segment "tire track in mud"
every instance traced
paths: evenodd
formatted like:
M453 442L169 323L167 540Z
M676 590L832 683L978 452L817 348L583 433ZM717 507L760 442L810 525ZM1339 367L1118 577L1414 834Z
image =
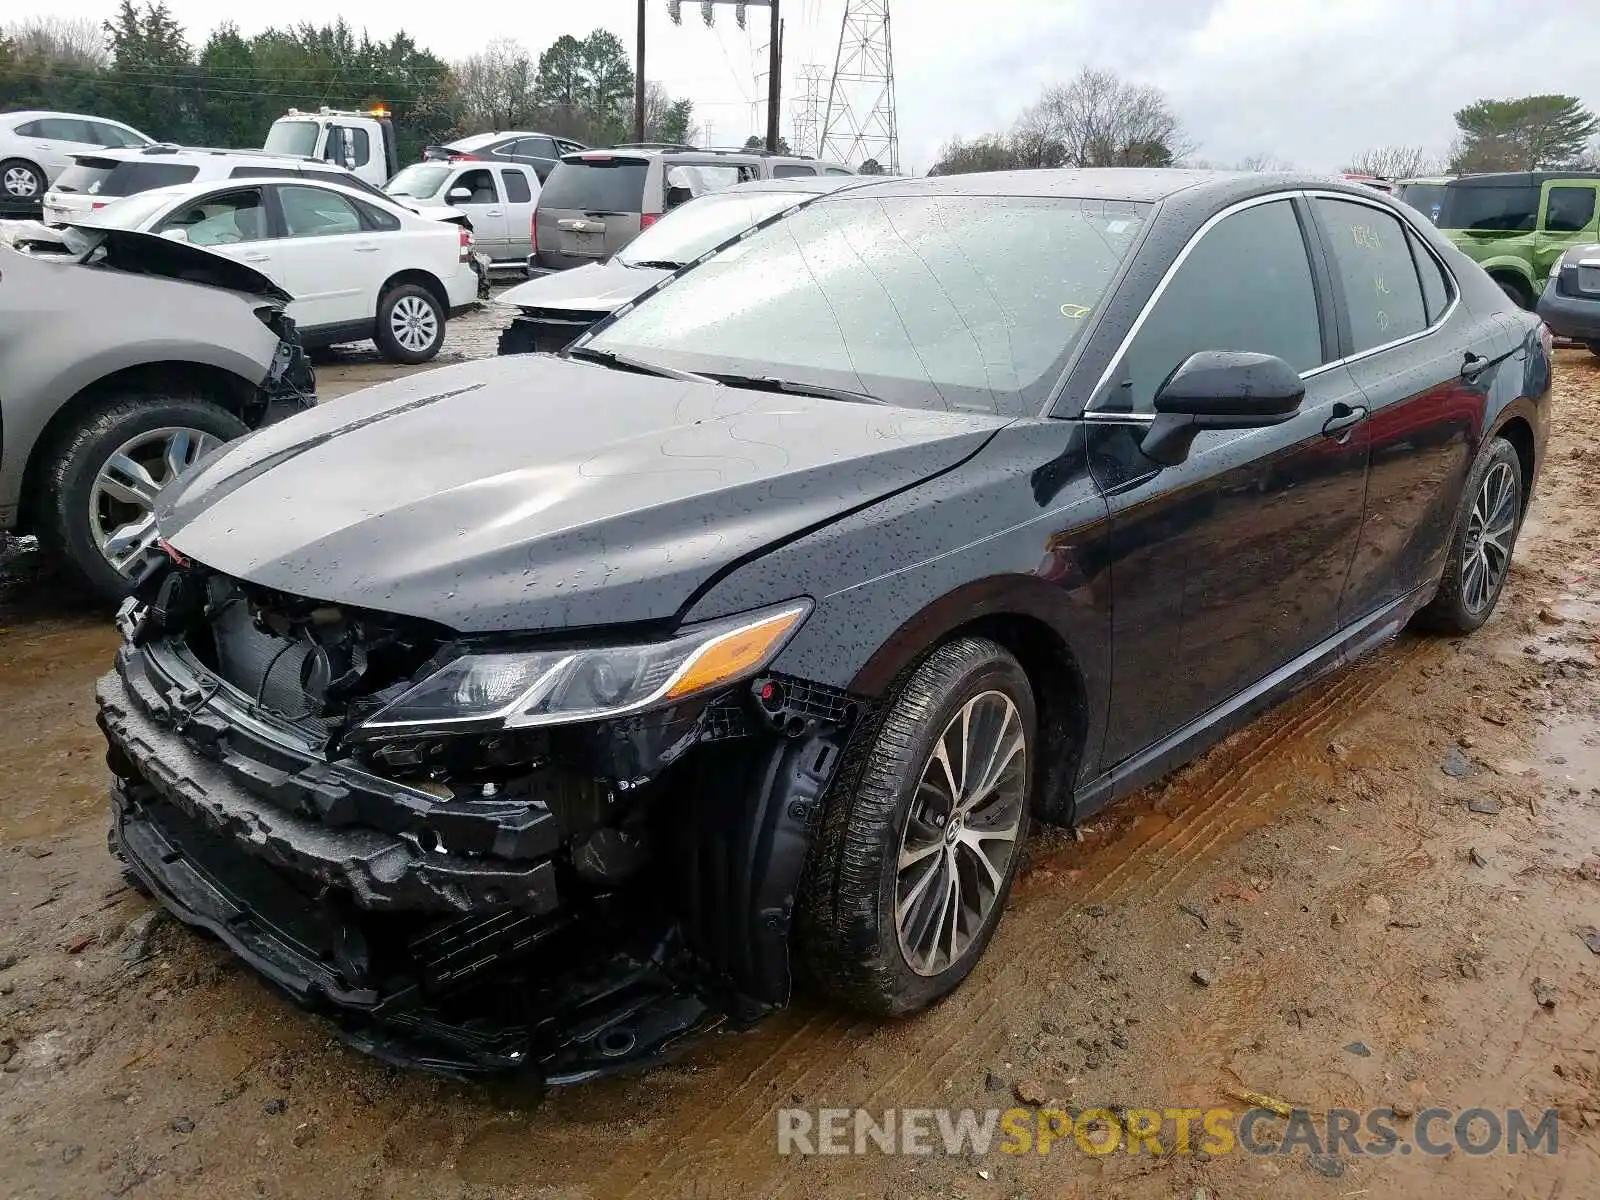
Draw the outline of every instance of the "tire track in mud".
M1127 900L1165 873L1169 879L1146 898L1154 899L1170 891L1178 875L1191 876L1204 868L1208 851L1254 814L1245 810L1219 826L1217 818L1235 812L1241 801L1259 795L1252 782L1301 743L1319 741L1360 716L1366 705L1418 658L1435 653L1431 643L1418 639L1389 645L1331 679L1289 711L1260 718L1241 753L1210 768L1209 777L1186 786L1196 797L1169 822L1124 850L1114 844L1100 850L1122 851L1116 866L1084 888L1068 886L1040 896L1019 910L1033 926L1062 922L1075 907L1096 898ZM1038 961L1016 952L981 979L982 964L962 992L906 1027L922 1049L858 1099L844 1073L852 1051L880 1030L872 1022L845 1022L801 1050L814 1064L786 1084L789 1091L821 1096L821 1103L872 1108L889 1097L922 1103L942 1079L989 1062L1008 1045L1010 1031L995 1019ZM705 1116L684 1139L693 1142L710 1129L744 1130L720 1150L717 1167L743 1178L761 1178L760 1194L792 1195L797 1183L772 1164L773 1129L762 1118L772 1084L783 1080L785 1058L803 1036L809 1022L763 1059L740 1086ZM641 1180L627 1196L676 1195L706 1166L673 1150L659 1162L673 1169L664 1177L653 1167L648 1190ZM728 1110L741 1097L750 1097L738 1113Z

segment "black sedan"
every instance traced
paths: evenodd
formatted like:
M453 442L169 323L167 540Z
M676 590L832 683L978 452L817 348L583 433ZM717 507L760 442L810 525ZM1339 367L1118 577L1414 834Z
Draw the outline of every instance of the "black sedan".
M373 1052L454 1072L520 1068L559 1083L659 1057L694 1033L744 1024L788 1000L797 966L817 989L870 1014L913 1013L950 991L974 968L995 929L1032 822L1074 823L1202 751L1270 705L1410 626L1464 635L1494 611L1547 440L1551 361L1546 334L1418 214L1367 188L1307 178L1120 170L888 180L821 199L677 276L655 296L606 320L562 356L501 357L407 378L314 410L225 448L163 495L161 556L119 618L127 641L97 692L113 770L113 844L141 884Z

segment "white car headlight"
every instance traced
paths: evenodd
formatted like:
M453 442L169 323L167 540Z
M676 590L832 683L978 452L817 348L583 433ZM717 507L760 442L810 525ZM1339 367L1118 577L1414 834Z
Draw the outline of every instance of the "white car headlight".
M755 675L774 658L811 610L809 600L697 625L666 641L630 645L466 654L449 662L359 726L357 734L429 729L525 728L610 718L690 698Z

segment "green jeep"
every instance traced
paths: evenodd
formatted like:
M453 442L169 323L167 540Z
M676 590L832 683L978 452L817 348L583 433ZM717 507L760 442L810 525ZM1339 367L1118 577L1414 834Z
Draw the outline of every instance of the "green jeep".
M1485 268L1512 300L1525 309L1532 309L1550 271L1566 249L1575 244L1600 240L1597 218L1600 195L1600 172L1542 171L1472 175L1446 183L1437 222L1454 244Z

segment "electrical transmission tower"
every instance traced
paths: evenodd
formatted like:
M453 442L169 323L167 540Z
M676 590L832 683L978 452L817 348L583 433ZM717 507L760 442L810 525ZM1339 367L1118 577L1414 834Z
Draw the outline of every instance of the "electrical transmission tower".
M859 167L875 162L883 173L899 173L898 136L888 0L847 0L833 75L822 128L820 157Z
M799 155L819 156L824 82L827 77L825 68L819 64L808 64L799 68L800 95L794 103L793 116L794 141L792 148Z

